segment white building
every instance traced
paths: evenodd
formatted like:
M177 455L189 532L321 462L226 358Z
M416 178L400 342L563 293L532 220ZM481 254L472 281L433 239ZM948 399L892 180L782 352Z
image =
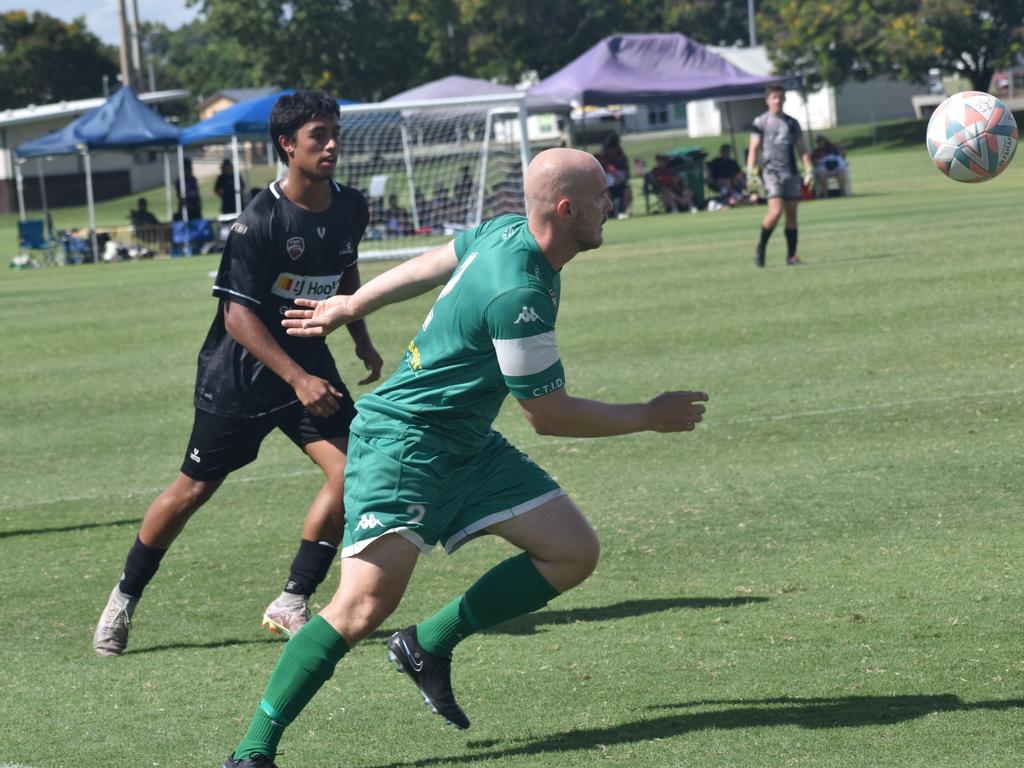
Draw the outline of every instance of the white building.
M842 125L915 117L912 96L929 93L928 85L879 78L861 83L853 82L837 87L827 86L809 94L806 102L798 91L787 91L785 111L798 120L804 129L824 130ZM689 102L686 106L688 134L693 137L722 135L734 131L748 131L754 118L766 109L763 95L727 100L702 100ZM734 65L752 74L775 75L775 69L763 47L708 47Z
M59 130L81 115L104 104L107 99L101 97L0 111L0 214L18 211L13 149L21 144ZM103 200L162 185L164 181L164 167L160 151L141 150L136 152L100 152L91 155L95 200ZM79 153L27 160L22 166L26 207L30 209L39 209L41 200L38 176L41 169L45 178L47 200L52 207L85 204L86 199L83 157ZM138 99L147 104L180 101L189 97L189 91L173 90L140 94Z

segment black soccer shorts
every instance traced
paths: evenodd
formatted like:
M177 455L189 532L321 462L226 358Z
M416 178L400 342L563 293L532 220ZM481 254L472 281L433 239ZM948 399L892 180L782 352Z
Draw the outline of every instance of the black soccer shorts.
M347 389L334 383L345 397L339 399L339 408L332 416L324 418L313 415L299 402L264 416L253 418L226 418L196 409L192 432L180 472L195 480L204 481L219 480L256 459L263 440L273 429L278 428L300 448L317 441L348 436L351 423L356 413L353 401Z

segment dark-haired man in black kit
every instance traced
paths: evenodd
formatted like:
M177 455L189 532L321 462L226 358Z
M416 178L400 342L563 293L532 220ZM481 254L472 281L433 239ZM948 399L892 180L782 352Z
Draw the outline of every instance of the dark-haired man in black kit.
M96 628L93 647L99 655L122 655L127 644L130 622L142 592L159 567L160 560L195 511L211 497L229 473L253 461L264 437L278 427L323 470L326 480L309 509L284 591L264 611L263 626L288 638L309 621L308 598L327 575L344 532L343 481L349 429L355 410L324 340L289 337L279 322L296 297L320 299L354 292L360 285L356 250L368 221L367 203L358 192L333 181L339 144L338 105L324 92L300 91L277 100L270 119L270 134L281 160L289 165L286 177L260 193L232 225L212 293L221 301L199 356L193 430L178 477L149 507L118 584L114 588ZM371 342L364 322L349 325L356 353L370 373L360 384L378 380L383 362Z

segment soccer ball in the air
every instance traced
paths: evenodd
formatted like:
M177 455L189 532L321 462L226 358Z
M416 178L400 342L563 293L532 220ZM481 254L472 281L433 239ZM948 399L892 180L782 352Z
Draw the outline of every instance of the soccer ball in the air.
M1001 100L987 93L976 91L965 91L951 96L941 103L930 118L926 135L928 152L937 168L950 178L957 181L973 183L989 180L1000 174L1009 164L1015 153L1018 136L1018 129L1012 113Z

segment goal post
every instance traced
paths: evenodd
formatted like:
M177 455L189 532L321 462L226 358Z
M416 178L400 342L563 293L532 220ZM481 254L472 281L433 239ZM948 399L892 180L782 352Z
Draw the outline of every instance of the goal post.
M486 96L341 106L341 140L336 174L339 181L358 190L366 197L370 212L369 223L359 248L361 260L404 259L449 241L453 235L500 213L525 212L523 181L531 156L525 92Z

